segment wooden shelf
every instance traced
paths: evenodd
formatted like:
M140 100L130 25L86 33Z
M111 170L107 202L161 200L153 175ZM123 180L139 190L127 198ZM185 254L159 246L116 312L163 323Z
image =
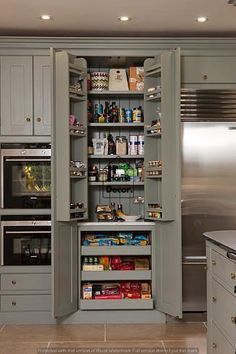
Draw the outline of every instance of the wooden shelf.
M108 186L112 185L117 186L115 185L120 186L144 186L144 182L133 182L129 181L125 182L117 182L113 181L111 182L106 181L108 182L89 182L88 184L92 186Z
M91 127L97 127L102 128L106 127L113 128L131 128L144 127L144 123L121 123L117 122L119 123L89 123L88 126Z
M82 300L81 298L80 303L80 309L83 310L120 310L125 309L123 310L148 309L153 309L153 299L132 299L110 300Z
M112 281L131 280L147 280L151 280L152 273L151 270L129 270L119 271L113 270L115 271L81 271L81 277L82 281Z
M144 246L126 246L121 245L122 246L81 246L81 255L84 256L97 256L102 255L100 256L111 255L126 255L124 256L130 255L128 256L135 255L142 255L146 256L147 255L151 255L151 247L150 245Z
M145 177L149 179L161 179L162 177L162 175L158 175L154 176L156 175L152 176L146 175Z
M144 93L143 91L108 91L110 90L104 91L96 91L90 90L92 91L88 91L88 95L99 96L128 96L128 97L132 96L143 97Z
M143 159L144 157L144 155L120 155L122 156L118 155L88 155L88 158L91 159L117 159L115 158L120 159Z
M152 66L151 66L147 69L145 71L145 76L148 77L160 77L161 75L161 66L160 64L156 64Z
M81 92L81 95L70 93L69 92L69 96L70 100L75 102L84 101L86 98L85 94Z

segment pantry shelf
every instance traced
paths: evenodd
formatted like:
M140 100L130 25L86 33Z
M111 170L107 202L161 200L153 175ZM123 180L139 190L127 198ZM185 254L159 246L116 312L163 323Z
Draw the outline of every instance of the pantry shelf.
M125 309L123 310L128 310L143 309L141 310L153 309L153 299L132 299L110 300L82 300L81 298L80 303L80 309L83 310L120 310Z
M117 255L126 255L124 256L131 255L151 255L151 246L149 245L147 246L116 246L118 247L110 246L81 246L81 255L84 256L92 256Z
M81 274L82 281L111 281L132 280L151 280L152 274L151 270L135 270L127 271L129 270L121 271L115 270L113 271L82 271Z
M146 175L145 177L149 179L161 179L162 177L162 175L155 175L157 176L153 175L155 176L150 176Z
M114 128L135 128L139 127L143 128L144 127L144 123L121 123L117 122L119 123L89 123L88 126L91 127L97 127L101 128L105 127Z
M101 92L95 91L89 91L88 94L94 96L115 96L113 97L120 96L126 96L130 97L135 96L135 97L140 96L138 97L143 97L144 93L143 91L110 91L106 90L108 91L99 91Z
M81 92L81 94L77 95L79 94L74 94L70 93L69 96L70 100L76 102L80 101L84 101L86 98L85 94Z
M152 66L149 66L149 68L146 68L145 71L145 76L148 77L160 77L161 75L161 68L160 64L156 64Z
M144 157L144 155L89 155L88 158L91 159L113 159L117 158L122 160L123 159L143 159Z
M113 181L115 182L89 182L88 184L92 186L102 186L107 185L105 186L113 185L117 186L117 185L121 186L119 185L130 186L143 186L144 184L144 182L129 182L131 181L125 182L117 182Z

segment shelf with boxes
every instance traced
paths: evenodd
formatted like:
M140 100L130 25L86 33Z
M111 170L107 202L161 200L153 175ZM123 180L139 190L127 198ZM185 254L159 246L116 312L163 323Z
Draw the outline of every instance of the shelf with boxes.
M152 271L151 242L152 236L150 231L124 231L84 232L81 233L81 264L80 268L81 272L81 303L82 309L98 308L110 308L116 309L118 299L121 308L153 308L152 291Z

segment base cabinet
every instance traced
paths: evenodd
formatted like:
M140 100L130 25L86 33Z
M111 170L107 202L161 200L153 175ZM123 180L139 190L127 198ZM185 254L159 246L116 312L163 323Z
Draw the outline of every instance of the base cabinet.
M208 241L207 242L207 262L208 266L207 283L207 300L208 322L208 349L207 354L216 354L220 353L235 354L236 350L236 283L235 270L236 263L228 258L228 251L224 248L222 248Z

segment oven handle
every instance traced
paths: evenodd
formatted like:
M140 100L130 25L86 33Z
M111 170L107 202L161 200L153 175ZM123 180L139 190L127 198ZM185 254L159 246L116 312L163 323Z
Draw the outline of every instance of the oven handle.
M10 234L51 234L51 231L25 231L21 230L23 231L5 231L5 235Z
M6 158L5 161L8 162L47 162L49 161L50 163L51 158L41 158L43 159L39 158L38 159L36 158L31 158L27 159L23 158L22 159L20 158L16 158L10 159L12 158Z

